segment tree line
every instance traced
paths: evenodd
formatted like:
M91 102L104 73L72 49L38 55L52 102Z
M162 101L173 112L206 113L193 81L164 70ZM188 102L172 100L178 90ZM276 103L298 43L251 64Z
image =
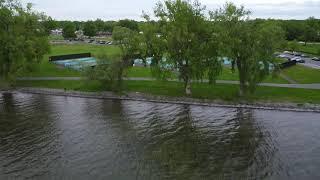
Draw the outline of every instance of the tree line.
M91 70L90 77L95 77L101 80L101 72L108 72L108 76L104 76L110 85L116 83L115 87L121 87L123 72L126 68L132 65L132 61L137 58L141 59L146 63L147 59L151 57L151 65L152 74L158 78L164 78L168 72L176 72L180 80L184 83L185 95L191 95L192 91L192 82L195 80L200 80L208 79L210 84L214 84L217 78L222 71L223 66L223 62L226 57L231 61L233 71L238 71L240 82L239 95L244 96L254 92L258 83L276 70L274 52L279 49L285 46L285 33L280 24L272 21L254 21L250 20L250 16L251 12L247 10L242 6L238 7L232 3L226 3L222 8L210 11L208 16L206 8L197 1L192 2L183 0L175 0L157 4L153 15L157 20L155 23L148 14L144 14L145 21L139 28L139 32L126 27L116 26L113 30L113 39L118 45L122 52L120 58L112 58L104 56L100 64L96 69ZM116 62L117 66L113 66ZM117 72L113 74L109 72Z
M142 26L147 22L143 21L138 21L126 19L118 21L104 21L99 19L92 21L56 21L51 18L48 18L47 21L44 21L43 24L49 34L50 30L59 28L64 29L64 28L69 29L73 32L79 30L84 30L85 35L90 36L95 36L97 32L101 31L112 32L115 26L119 26L128 28L135 31L141 31ZM312 42L320 42L320 19L316 19L315 17L310 17L305 20L287 20L265 19L249 19L254 23L259 23L270 22L279 24L285 32L285 36L286 40L292 41L297 40L295 41Z

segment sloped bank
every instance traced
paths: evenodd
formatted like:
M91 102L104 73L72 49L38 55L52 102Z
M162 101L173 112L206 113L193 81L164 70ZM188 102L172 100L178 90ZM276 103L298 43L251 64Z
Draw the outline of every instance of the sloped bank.
M127 93L124 95L118 95L112 92L91 92L71 91L67 91L58 89L38 88L19 88L14 90L8 91L3 91L1 92L20 93L38 94L45 95L64 96L85 98L106 99L128 100L137 101L145 101L157 103L164 103L179 104L188 105L207 106L211 107L232 108L245 108L249 109L272 110L285 111L308 112L316 112L320 113L320 104L305 104L287 103L265 102L261 101L252 103L253 102L248 102L236 103L218 100L199 99L183 97L176 97L158 96L140 93Z

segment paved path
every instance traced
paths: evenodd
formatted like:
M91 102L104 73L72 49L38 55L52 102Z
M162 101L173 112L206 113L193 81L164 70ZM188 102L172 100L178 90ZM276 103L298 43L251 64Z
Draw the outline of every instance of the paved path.
M320 91L320 83L314 84L286 84L268 83L260 83L259 86L274 87L294 88L303 89L319 89ZM19 78L16 80L21 81L46 81L65 80L71 80L75 81L84 79L81 77L22 77L24 78ZM124 80L137 81L154 81L157 79L151 78L124 78ZM233 84L238 85L239 83L239 81L233 81L221 80L217 80L216 84ZM180 81L176 79L172 79L167 81L173 82L177 82ZM193 81L196 82L208 82L208 80L204 80L202 81Z
M279 76L282 78L286 80L291 84L299 84L297 82L284 74L280 73Z

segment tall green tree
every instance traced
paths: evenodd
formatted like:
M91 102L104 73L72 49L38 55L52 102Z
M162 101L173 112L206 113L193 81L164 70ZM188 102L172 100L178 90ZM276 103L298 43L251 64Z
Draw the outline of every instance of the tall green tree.
M115 22L111 21L107 21L107 23L106 21L103 29L103 31L112 32L115 25Z
M97 32L97 28L95 23L93 21L89 21L84 24L83 32L84 30L84 35L91 37L95 36Z
M151 69L152 75L158 79L165 80L169 74L170 76L170 69L166 68L165 64L161 63L164 59L165 54L167 47L166 40L161 36L165 33L161 33L162 28L161 27L160 23L155 22L151 20L150 16L146 14L142 15L146 21L146 22L141 25L141 36L140 40L141 40L139 48L141 57L146 65L146 61L148 57L152 59L151 64Z
M232 63L233 69L237 68L239 73L240 85L239 95L242 96L248 93L253 93L258 83L262 81L269 73L273 63L274 63L274 59L273 54L277 48L283 45L284 33L281 28L276 23L268 22L257 25L249 21L250 11L245 10L244 6L238 7L232 3L226 3L224 7L217 10L211 13L214 20L219 23L221 27L219 37L220 35L224 47L225 55L232 59Z
M50 17L48 17L44 15L43 16L42 20L43 18L42 24L45 29L46 33L49 35L51 30L56 29L58 26L57 22Z
M106 25L106 24L103 20L99 19L95 20L94 22L96 30L97 31L104 31L104 29Z
M18 72L25 70L31 70L37 62L38 64L42 59L43 55L49 51L49 46L47 34L44 28L40 22L44 19L41 19L42 15L38 13L33 11L30 3L25 7L15 1L11 0L0 0L0 48L0 79L7 81L14 81L16 76Z
M166 47L165 58L161 61L157 63L171 66L179 72L180 79L184 81L185 92L187 95L191 95L191 82L193 78L199 80L207 75L212 83L221 70L221 64L218 60L217 42L209 25L208 19L205 16L205 7L196 1L192 3L190 1L178 0L173 1L165 1L163 4L159 3L155 11L155 16L160 19L160 23L162 27L160 38L164 39Z
M317 20L313 17L309 17L305 22L304 30L303 39L305 43L306 46L307 44L307 42L312 42L317 40L318 39L318 35L319 29Z
M65 39L69 39L76 38L76 34L75 33L76 29L75 25L71 22L69 22L65 24L63 28L63 36Z
M131 30L135 31L139 31L139 26L137 22L133 20L125 19L123 20L119 20L119 23L118 21L117 26L125 27Z
M116 78L116 87L118 87L118 90L121 89L125 70L129 67L132 66L133 60L139 57L140 57L139 50L139 46L140 40L137 32L133 31L128 28L124 27L117 26L113 29L113 33L112 37L115 43L120 47L121 51L120 57L119 57L117 61L113 61L112 65L108 67L111 67L116 68L113 72L117 73L114 77ZM104 68L107 69L109 68Z

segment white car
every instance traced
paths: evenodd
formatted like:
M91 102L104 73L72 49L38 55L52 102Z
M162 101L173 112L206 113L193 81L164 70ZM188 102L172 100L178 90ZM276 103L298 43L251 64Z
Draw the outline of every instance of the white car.
M294 57L289 60L291 61L297 61L302 59L299 57Z
M277 56L280 58L287 58L288 56L284 54L281 54Z
M291 61L295 61L299 63L305 63L305 59L304 61L301 57L294 57L289 60Z

